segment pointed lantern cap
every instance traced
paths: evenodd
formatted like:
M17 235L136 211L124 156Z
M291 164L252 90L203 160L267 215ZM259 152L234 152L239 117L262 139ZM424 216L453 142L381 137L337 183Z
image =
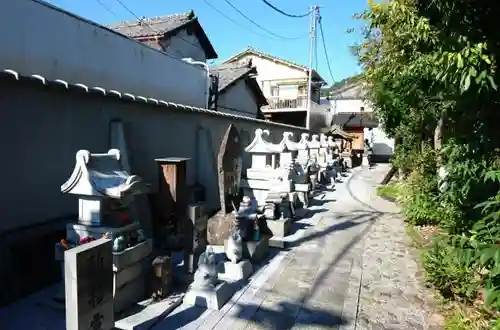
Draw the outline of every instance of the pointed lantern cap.
M139 176L129 174L122 166L120 159L120 151L116 149L111 149L105 154L92 154L86 150L81 150L76 153L76 165L70 177L61 187L61 192L83 196L107 197L116 199L120 199L128 195L144 194L150 191L150 185L144 183Z

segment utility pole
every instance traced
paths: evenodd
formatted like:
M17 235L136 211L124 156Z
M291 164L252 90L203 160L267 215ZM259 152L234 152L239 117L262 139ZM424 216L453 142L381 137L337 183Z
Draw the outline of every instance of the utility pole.
M307 102L308 102L307 108L306 119L306 127L309 131L310 127L310 123L312 104L312 74L313 70L312 66L313 66L314 43L316 42L317 26L319 15L319 6L311 6L311 14L309 36L309 64L308 87L308 98Z

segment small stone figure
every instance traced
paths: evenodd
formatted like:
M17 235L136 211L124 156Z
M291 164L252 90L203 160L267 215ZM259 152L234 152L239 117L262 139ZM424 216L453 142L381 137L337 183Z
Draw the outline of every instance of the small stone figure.
M225 252L227 257L232 263L236 263L241 260L241 259L243 255L243 243L242 238L239 232L235 231L231 234L231 235L228 240L227 247Z
M137 232L137 242L140 243L145 241L146 240L146 236L143 230L144 229L138 229Z
M191 286L196 289L210 289L214 288L217 281L217 272L215 260L215 255L211 247L209 245L206 249L206 251L201 254L198 261L198 267L195 273L194 277L194 281Z
M237 215L234 220L233 231L238 231L243 240L248 239L252 236L248 227L251 227L251 223L256 216L257 211L253 207L251 198L247 196L244 196L240 205Z
M113 241L113 252L120 252L126 249L126 242L124 237L122 236L118 236L120 237L116 237Z

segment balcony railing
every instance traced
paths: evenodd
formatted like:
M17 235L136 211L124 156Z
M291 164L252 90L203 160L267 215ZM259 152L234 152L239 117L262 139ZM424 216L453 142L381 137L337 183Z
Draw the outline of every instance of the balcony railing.
M306 110L308 106L308 100L309 100L307 95L302 95L294 98L287 98L283 97L275 96L268 97L269 106L264 107L262 111L285 110L283 111L290 110L288 111Z

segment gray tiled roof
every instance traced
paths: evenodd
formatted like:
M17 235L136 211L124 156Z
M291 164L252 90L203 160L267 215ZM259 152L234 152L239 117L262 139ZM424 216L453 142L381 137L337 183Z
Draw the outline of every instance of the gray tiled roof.
M219 83L218 87L219 93L225 89L234 82L247 74L252 72L256 72L255 67L251 67L251 63L225 63L209 68L219 74Z
M111 29L130 38L159 37L166 37L175 33L179 30L189 26L196 35L200 44L204 51L207 59L216 59L218 56L213 46L205 33L193 11L191 10L181 14L166 15L148 18L143 18L140 20L128 21L107 25L107 28Z
M140 20L126 21L107 25L107 27L127 36L135 38L139 37L154 36L159 36L179 28L193 21L196 17L193 11L189 11L181 14L166 15L147 18L145 17Z

